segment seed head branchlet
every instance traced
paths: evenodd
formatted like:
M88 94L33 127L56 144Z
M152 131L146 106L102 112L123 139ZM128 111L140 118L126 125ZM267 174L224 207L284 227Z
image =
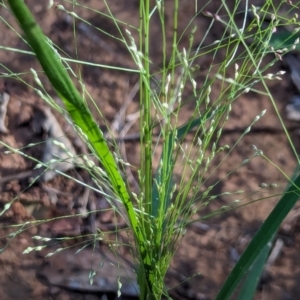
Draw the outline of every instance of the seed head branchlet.
M183 62L185 67L188 68L188 64L187 55L185 48L183 48Z
M54 1L53 0L49 0L49 2L47 8L49 9L54 5Z
M217 44L221 42L221 40L216 40L211 44L215 45L213 44Z
M169 107L168 103L164 102L163 104L162 102L162 107L166 109L167 111L169 108Z
M197 85L196 81L192 78L191 79L192 86L193 88L194 94L196 97L196 91Z
M236 62L235 64L235 79L239 78L238 77L238 75L239 73L238 74L239 67L239 66Z
M212 148L212 152L215 153L216 147L216 143L214 141ZM212 156L213 158L213 155Z
M261 183L260 182L259 187L263 188L267 188L268 186L268 184L266 183Z
M168 74L166 78L165 92L164 90L166 96L167 95L168 95L169 84L171 79L171 74Z
M92 168L96 167L95 163L85 155L82 156L82 157L85 162L86 162L88 167L91 168Z
M277 59L282 61L282 56L277 52L274 53Z
M287 72L283 70L280 71L275 74L280 76L285 74Z
M217 132L217 139L219 139L222 133L223 128L220 128Z
M38 236L33 236L32 239L43 241L47 242L52 240L50 239L52 238L49 238Z
M258 149L255 153L254 155L255 157L258 156L262 156L263 155L263 151Z
M201 146L202 145L202 141L198 136L197 141L198 145Z
M210 99L209 94L208 94L205 101L206 106L208 106L210 102Z
M77 14L74 12L69 12L69 14L76 18L79 18Z
M213 14L212 13L208 11L204 11L203 14L204 16L209 17L213 17Z
M298 27L294 29L292 33L293 35L298 33L300 31L300 27Z
M30 70L32 73L34 77L35 82L40 86L43 87L43 86L38 76L37 72L33 69L31 68Z
M118 157L117 162L124 165L125 166L131 167L132 165L130 163L126 162L123 160L119 158Z
M57 249L53 252L47 254L45 257L49 257L57 253L62 251L64 248L59 248Z
M270 80L276 79L279 80L282 80L282 78L278 76L275 76L278 74L268 74L263 77Z
M132 53L136 63L139 69L142 74L145 74L145 70L142 62L141 59L143 56L143 54L142 53L138 51L135 41L131 34L131 32L127 29L125 29L125 31L129 37L131 46L128 47L129 51L130 49Z
M65 10L64 6L59 4L60 5L56 5L56 9L63 11L65 11Z
M177 188L177 186L175 183L170 193L170 199L174 198L173 197L173 195Z
M260 115L260 117L263 117L265 114L267 110L266 109L262 111Z
M193 46L194 42L194 36L196 32L197 28L197 26L194 26L189 35L189 44L190 48Z
M245 130L244 134L246 134L250 132L251 128L251 126L250 126Z
M245 159L242 163L241 165L244 165L250 162L250 159Z
M257 6L256 8L253 4L251 9L252 11L252 12L255 17L257 21L257 23L260 23L260 18L258 14L257 13Z
M69 157L74 157L74 155L73 152L72 154L70 150L66 148L65 144L56 140L52 140L52 143L57 146L59 147L67 153Z
M222 147L220 147L217 149L217 153L225 151L224 147L220 146Z
M49 162L50 166L51 164L55 164L60 161L60 160L59 156L58 159L54 159L54 158L49 160L48 164ZM50 169L51 169L51 168L50 167Z
M39 163L35 165L34 169L38 169L43 167L43 164Z
M27 247L23 252L23 254L27 254L33 251L40 251L46 247L48 246L46 245L40 245L42 246L32 247Z

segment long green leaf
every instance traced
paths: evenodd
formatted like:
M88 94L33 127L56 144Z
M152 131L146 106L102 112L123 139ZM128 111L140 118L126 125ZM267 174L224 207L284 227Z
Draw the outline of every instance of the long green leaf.
M285 48L289 48L289 49L294 45L296 50L300 51L300 44L298 43L295 44L296 40L296 39L300 37L300 33L298 32L291 32L287 30L283 30L273 33L269 42L269 46L271 46L276 50Z
M162 152L160 161L168 161L167 166L163 166L168 168L167 174L171 174L170 171L174 162L172 159L172 151L174 142L181 139L190 131L197 126L199 127L203 121L201 116L187 122L183 125L179 127L173 132L169 136L165 143L169 144L168 145L168 149L167 153ZM162 179L160 175L162 167L160 165L156 171L155 179L158 184L153 184L152 201L152 217L158 217L159 203L160 202L159 195L158 186L162 186ZM168 191L165 194L167 198L164 202L165 204L164 211L165 213L169 206L170 200L171 200L169 196L171 191L172 185L172 178L170 177L166 185L168 187ZM209 117L205 118L205 120ZM166 157L166 159L163 158Z
M255 294L257 287L258 284L262 274L265 268L265 264L269 254L272 243L270 241L263 249L261 253L258 256L253 264L250 268L248 272L244 281L243 282L237 298L239 300L252 300Z
M77 125L87 137L95 152L98 156L110 180L115 192L120 198L124 205L130 221L133 232L139 247L139 254L145 259L147 252L144 243L145 239L143 233L140 229L131 200L124 181L112 154L104 138L103 134L99 128L92 115L62 64L58 56L43 34L41 29L36 23L30 11L23 0L8 0L10 6L12 11L19 23L26 36L27 41L35 53L46 74L65 106L75 125ZM141 263L142 270L141 274L145 274L145 266Z
M172 158L173 154L172 150L173 148L174 141L180 141L192 130L196 127L202 126L200 125L206 122L209 118L213 117L211 112L202 117L198 117L191 120L182 125L169 135L168 139L164 142L168 144L168 149L167 153L162 152L161 156L160 161L168 161L167 166L162 166L168 168L167 174L169 174L173 164L175 163ZM152 203L152 217L158 217L159 203L160 201L159 196L159 192L157 186L162 186L162 179L160 175L162 167L160 165L156 171L155 179L158 184L153 184ZM164 194L168 197L164 202L165 204L164 211L165 213L169 205L171 200L169 196L173 185L172 182L172 177L170 177L166 185L167 187L167 193ZM220 112L224 108L219 108L218 111ZM213 113L216 114L216 111ZM163 158L166 157L166 160Z
M280 225L289 212L293 207L299 198L300 192L300 174L293 182L267 218L253 238L228 277L218 294L215 300L224 300L229 299L235 289L248 270L260 253L264 248L278 229Z

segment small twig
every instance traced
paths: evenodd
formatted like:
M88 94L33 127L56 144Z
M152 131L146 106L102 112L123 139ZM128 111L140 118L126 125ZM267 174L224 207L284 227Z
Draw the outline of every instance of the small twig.
M0 93L0 132L4 134L7 134L8 132L8 130L5 124L5 119L7 111L7 106L10 98L9 94L4 91Z
M89 186L91 183L88 184L88 185L84 187L84 190L83 195L78 198L78 202L80 205L80 207L77 212L81 214L83 218L85 218L89 215L88 212L88 206L90 195L91 188L90 190Z
M267 261L266 266L268 267L273 264L274 264L275 261L279 256L281 252L284 245L284 243L282 239L278 238L275 243L275 244Z
M86 36L98 46L100 47L108 53L111 53L115 51L103 40L99 37L93 32L93 28L87 24L81 21L77 21L76 23L77 25L77 29ZM65 20L68 25L71 26L73 25L72 17L69 15L65 15Z
M2 184L10 181L24 179L29 177L33 174L33 170L27 170L29 171L25 171L17 174L10 175L0 178L0 184Z
M41 186L43 190L47 191L45 192L53 193L65 196L71 196L72 194L67 192L63 192L59 190L52 187L46 186L45 184L41 184L43 185Z

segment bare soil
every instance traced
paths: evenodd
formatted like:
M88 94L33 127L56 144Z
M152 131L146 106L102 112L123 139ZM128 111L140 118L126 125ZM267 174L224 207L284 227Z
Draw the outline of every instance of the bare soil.
M268 97L251 92L241 96L235 103L220 143L232 147L242 133L262 110L267 109L266 114L223 160L224 156L218 156L211 167L219 166L217 171L208 176L203 189L220 180L212 192L219 196L209 205L199 211L199 218L230 204L237 199L243 204L253 201L254 203L204 220L188 227L167 275L166 282L174 299L213 299L244 248L276 203L287 182L286 178L271 164L259 157L253 159L246 165L227 175L253 154L250 145L254 145L290 177L296 164L295 156ZM93 238L77 238L81 234L90 232L91 220L74 216L78 211L78 201L84 193L84 188L72 180L62 176L56 176L52 181L42 184L28 184L28 178L12 178L4 183L0 183L0 209L15 198L9 210L1 216L0 241L2 249L0 256L0 300L25 299L105 299L103 295L106 291L100 285L93 291L88 284L88 270L93 263L99 270L94 280L99 282L104 278L113 291L108 297L115 298L116 288L113 268L100 271L99 265L108 260L99 252L113 253L112 243L99 242L96 250L90 246L83 250L81 259L73 253ZM125 46L116 40L93 28L87 32L83 22L77 22L76 37L77 47L75 52L73 26L64 12L53 8L48 10L42 1L30 1L30 7L47 36L68 55L96 64L134 68L134 64ZM299 205L297 204L280 229L276 240L284 243L276 259L267 269L257 291L256 299L299 299L300 264ZM138 95L129 96L138 78L137 74L80 64L74 68L80 72L87 89L104 117L100 116L93 104L89 103L100 125L112 126L125 102L130 99L125 115L130 115L138 111ZM6 121L9 133L0 135L0 139L12 147L19 148L45 140L44 136L31 128L36 106L42 109L45 105L35 92L23 83L3 74L1 80L5 82L11 96ZM40 72L41 68L33 56L22 52L18 53L0 49L0 72L9 73L8 69L20 74L21 78L29 84L36 87L30 68ZM284 109L294 91L288 72L282 81L270 81L268 86L288 128L294 128L289 132L297 151L300 145L297 124L285 119ZM5 154L6 148L0 145L0 180L33 169L36 163L17 153ZM134 26L138 25L138 1L120 1L110 0L109 5L116 18ZM103 211L95 215L94 226L110 233L115 214L103 198L94 195L96 208ZM95 12L76 7L76 13L89 22L114 36L120 35L112 21ZM151 49L154 71L161 64L160 30L158 18L154 14L151 29L152 38ZM31 51L2 21L0 27L1 46ZM31 239L33 235L77 237L69 241L51 241L48 248L22 255L26 248L42 244ZM122 152L131 164L138 165L140 145L136 139L121 143ZM181 1L179 31L183 32L194 14L194 5L187 1ZM205 34L211 20L200 14L192 20L197 27L194 43L196 47ZM213 57L209 55L198 60L201 70L196 82L200 87ZM216 23L205 40L205 46L222 37L223 27ZM25 227L10 227L15 223L61 217L54 221ZM38 159L42 158L42 146L24 147L24 153ZM104 2L97 0L83 1L88 6L103 12L107 12ZM0 6L0 16L18 28L8 10ZM182 121L187 120L194 108L191 103L182 110ZM70 176L79 179L86 174L80 169L67 171ZM220 5L219 1L212 1L206 9L215 13ZM70 249L46 258L46 254L64 246ZM51 96L55 94L41 72L40 77ZM277 189L260 189L260 183L277 184ZM68 125L59 114L54 113L65 131L69 129ZM128 131L122 134L127 135L138 132L138 120ZM117 237L119 242L128 243L126 230ZM284 67L280 62L271 67L270 73L275 73ZM180 42L180 47L186 46L189 42L188 33ZM168 22L172 22L172 4L167 12ZM70 284L71 280L82 283L75 288ZM217 97L219 91L214 89L211 95L212 99ZM225 53L220 52L219 62L225 57ZM128 253L124 249L123 258L128 259ZM244 194L231 194L243 189ZM123 133L114 127L117 136ZM167 33L168 40L172 33L170 29ZM133 37L137 38L136 31L132 30ZM131 181L134 190L134 172ZM232 8L234 1L227 1ZM159 157L154 156L155 165ZM73 214L74 218L63 218ZM123 24L122 29L131 27ZM42 205L42 209L37 209L37 205ZM267 57L265 63L273 58ZM69 10L70 5L63 3ZM115 236L107 233L107 237ZM223 194L230 191L231 195Z

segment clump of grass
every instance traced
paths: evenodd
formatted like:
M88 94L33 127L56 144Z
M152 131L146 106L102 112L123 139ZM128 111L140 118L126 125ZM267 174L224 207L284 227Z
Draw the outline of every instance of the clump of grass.
M121 201L134 238L138 267L137 277L140 290L140 299L161 299L162 295L169 296L164 283L164 279L180 240L193 216L199 213L199 209L215 199L211 194L212 186L202 190L211 165L218 153L227 151L227 156L243 136L251 130L251 126L263 116L264 112L257 116L232 147L219 143L224 125L230 118L230 113L235 100L241 95L250 91L260 92L257 87L257 83L262 83L266 93L271 97L265 79L278 79L281 74L266 75L266 70L280 58L289 48L279 54L277 50L268 46L274 30L281 20L277 15L266 29L262 29L261 12L268 12L272 2L268 0L262 9L251 8L254 18L248 28L247 21L248 7L241 12L243 16L242 26L240 29L233 18L239 7L238 1L232 11L223 0L220 8L226 13L227 19L218 12L210 12L196 6L194 18L201 14L211 18L211 24L218 22L222 24L225 32L220 40L204 46L205 37L209 35L209 28L200 43L195 45L194 35L198 29L189 25L182 34L178 29L180 19L180 0L172 1L173 17L171 24L166 21L167 8L165 1L140 1L139 20L139 27L129 26L124 30L124 23L115 18L108 2L106 4L107 12L104 16L113 21L120 35L119 42L126 46L136 65L135 70L119 70L139 73L140 125L140 141L141 145L140 166L138 171L139 189L138 193L132 193L123 175L125 165L116 148L114 156L103 133L100 129L81 94L76 89L71 78L75 74L66 70L67 60L58 51L49 39L45 38L25 4L20 1L9 0L10 7L19 22L28 42L43 68L46 75L64 104L64 108L60 107L43 91L38 91L51 105L72 120L74 127L98 159L102 167L97 169L91 161L85 166L99 182L99 191L104 181L108 188L111 196ZM217 297L217 299L227 299L262 250L274 234L283 218L293 205L300 182L297 178L252 241ZM151 17L157 16L160 22L162 40L160 41L162 57L159 71L154 71L150 52L151 36ZM199 82L195 79L201 67L196 62L208 53L214 58L203 81ZM74 20L83 20L75 11L78 4L82 9L87 7L74 2L71 10L60 4L56 7ZM193 110L188 119L182 121L182 112L189 103L193 103ZM274 59L268 66L262 66L261 61L269 53L275 54ZM189 43L184 47L179 45L184 34L189 34ZM217 59L221 51L226 52L225 60L221 63ZM160 159L154 171L153 156L160 154ZM227 71L230 67L236 71L233 78L228 78ZM157 89L152 88L152 81L158 77L160 83ZM181 179L174 183L174 171L181 174ZM253 157L264 154L256 149ZM167 31L172 31L172 38L167 37ZM253 35L249 30L254 28L258 29ZM246 42L250 37L252 41L250 47ZM219 89L217 95L211 93L215 89ZM157 140L152 139L155 132L158 136ZM191 137L190 142L185 141L187 137ZM245 164L250 160L246 159L241 165Z

